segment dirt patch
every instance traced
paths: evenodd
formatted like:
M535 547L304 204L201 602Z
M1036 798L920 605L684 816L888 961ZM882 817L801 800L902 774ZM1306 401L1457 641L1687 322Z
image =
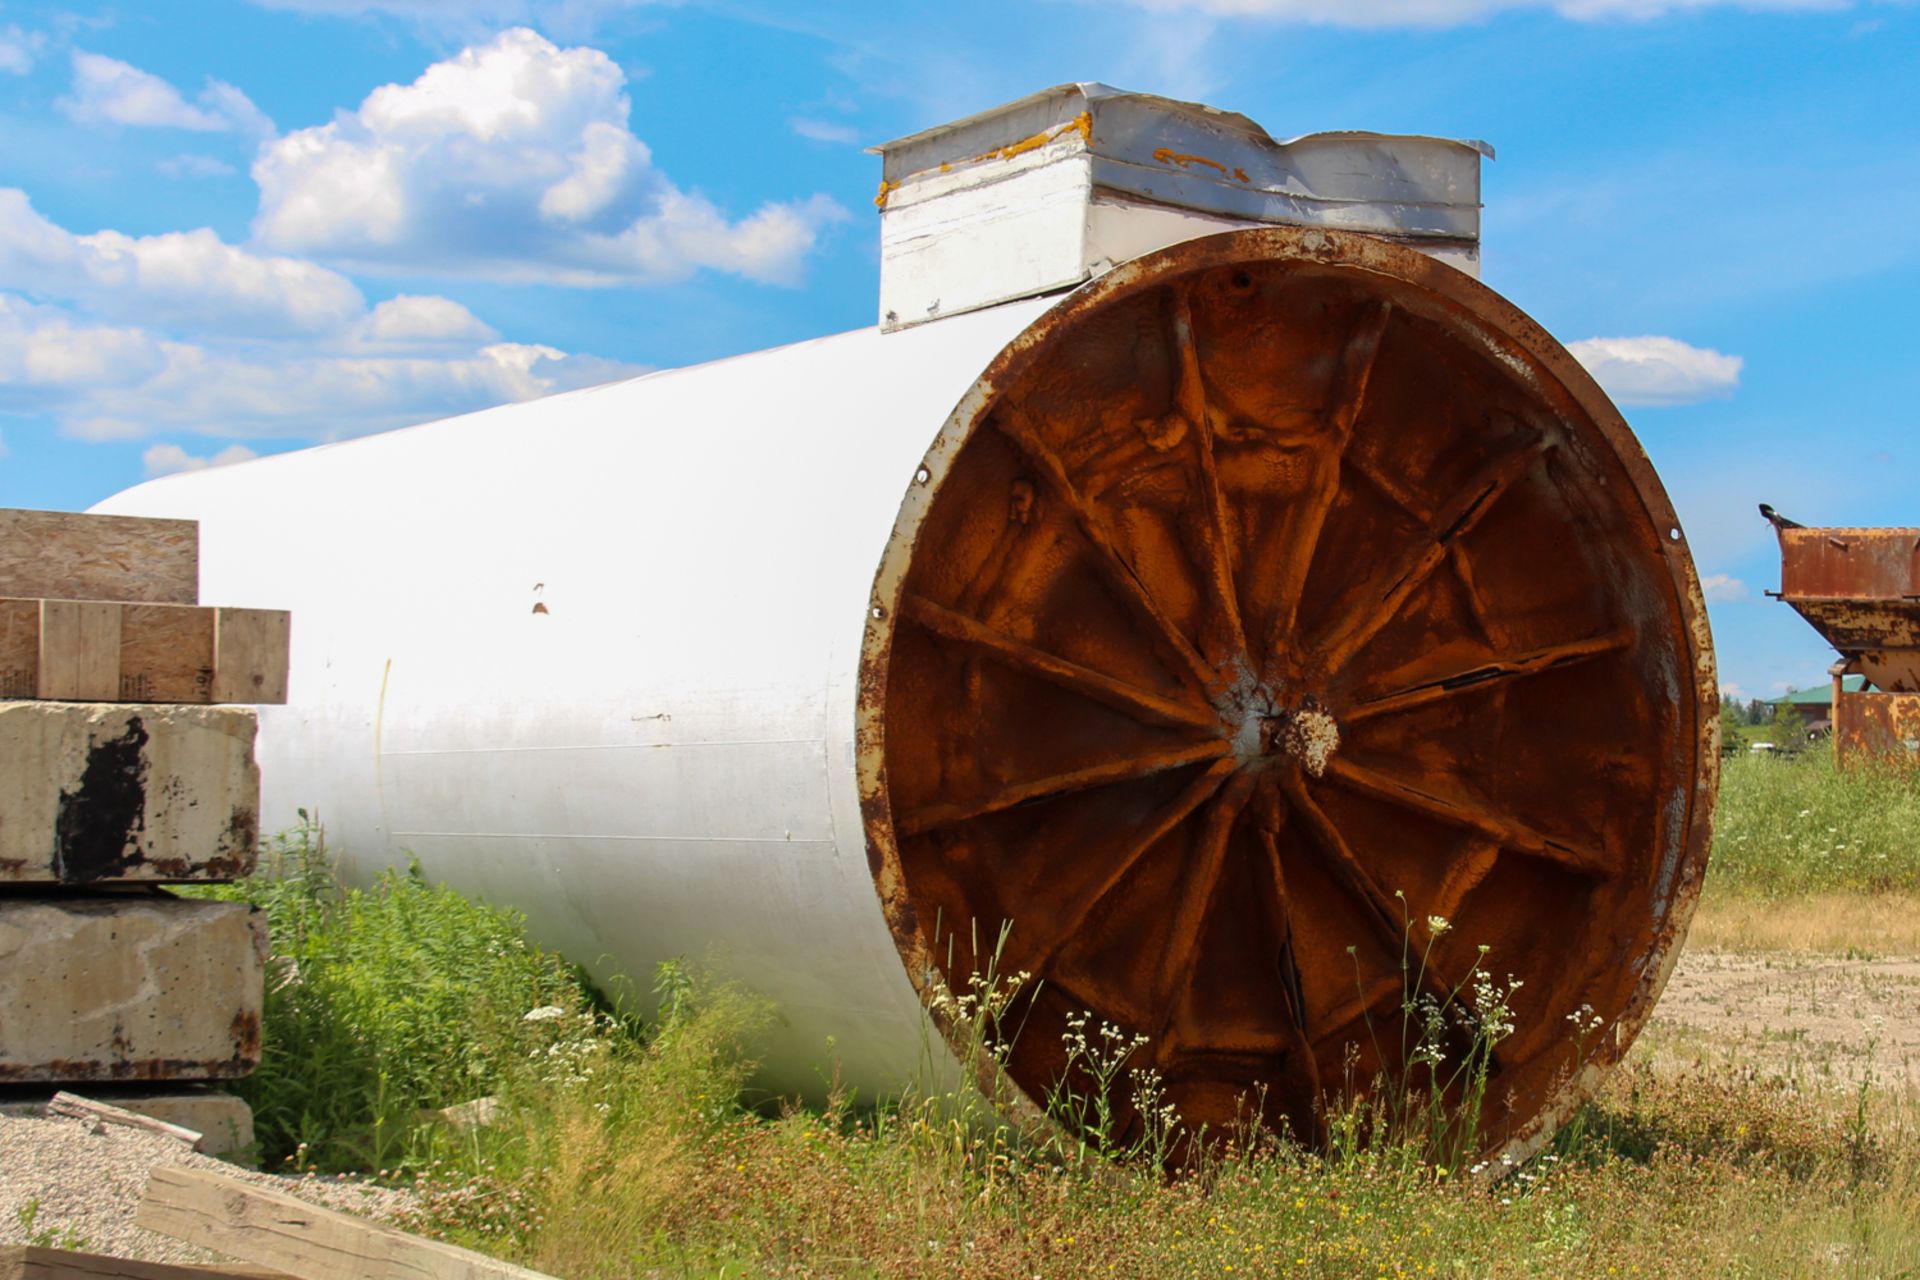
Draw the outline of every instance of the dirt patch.
M1745 954L1691 950L1681 957L1644 1037L1644 1046L1657 1059L1685 1058L1758 1068L1795 1076L1810 1083L1857 1084L1869 1069L1877 1083L1920 1089L1920 957L1864 959L1798 954Z

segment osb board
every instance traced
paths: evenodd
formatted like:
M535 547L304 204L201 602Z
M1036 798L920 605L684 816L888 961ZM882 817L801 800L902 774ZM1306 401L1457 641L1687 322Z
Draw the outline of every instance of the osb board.
M0 596L190 604L198 602L198 522L0 508Z

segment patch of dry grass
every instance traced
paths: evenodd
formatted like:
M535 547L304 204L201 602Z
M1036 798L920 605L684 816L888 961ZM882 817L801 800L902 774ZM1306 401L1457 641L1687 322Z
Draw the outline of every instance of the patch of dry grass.
M566 1263L566 1276L832 1277L845 1276L1329 1277L1418 1276L1893 1276L1920 1265L1920 1165L1916 1164L1911 1111L1857 1120L1849 1096L1812 1094L1742 1073L1664 1073L1644 1064L1626 1069L1557 1150L1490 1188L1455 1171L1407 1163L1386 1152L1338 1161L1271 1144L1229 1155L1198 1173L1168 1180L1143 1167L1073 1166L983 1143L979 1160L956 1172L947 1140L911 1119L794 1112L773 1121L742 1114L676 1151L677 1181L642 1214L542 1226L504 1251L526 1262ZM620 1184L608 1181L599 1194L620 1203Z
M1710 889L1699 905L1686 940L1688 949L1750 953L1785 953L1872 957L1887 956L1920 956L1920 894L1897 892L1870 894L1854 892L1823 893L1783 898L1716 893Z
M1546 1154L1497 1182L1488 1170L1439 1167L1405 1147L1318 1153L1259 1137L1171 1179L1147 1162L1110 1163L954 1120L950 1099L865 1111L794 1108L770 1118L738 1104L748 1067L741 1050L764 1008L725 988L702 996L641 1048L555 1056L573 1064L509 1100L513 1115L503 1127L450 1148L430 1187L428 1227L573 1280L634 1276L819 1277L1621 1276L1884 1277L1920 1269L1920 1097L1859 1072L1825 1083L1814 1076L1642 1048Z

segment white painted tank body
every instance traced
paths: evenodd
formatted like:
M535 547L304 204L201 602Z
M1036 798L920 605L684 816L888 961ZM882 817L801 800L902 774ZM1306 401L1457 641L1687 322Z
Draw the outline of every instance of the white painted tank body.
M202 602L293 610L290 702L260 710L265 830L291 825L300 806L316 814L354 875L418 856L428 876L525 912L538 938L603 975L624 973L645 990L655 963L675 956L708 957L777 1003L782 1022L765 1047L766 1083L781 1090L815 1090L832 1057L865 1097L912 1079L932 1042L873 889L858 803L853 740L857 669L873 576L923 453L990 359L1053 301L1025 300L889 335L870 329L233 466L155 479L98 504L97 511L200 521Z

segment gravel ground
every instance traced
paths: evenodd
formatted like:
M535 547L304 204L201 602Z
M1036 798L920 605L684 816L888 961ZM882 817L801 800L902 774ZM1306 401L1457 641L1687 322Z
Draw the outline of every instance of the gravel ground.
M0 1244L51 1243L114 1256L160 1262L200 1263L218 1260L214 1254L135 1226L134 1217L150 1167L165 1164L215 1170L298 1196L324 1206L380 1219L391 1218L409 1203L405 1192L342 1179L280 1177L251 1171L194 1152L175 1139L112 1124L95 1133L90 1122L64 1118L0 1118ZM31 1215L31 1230L21 1220Z

